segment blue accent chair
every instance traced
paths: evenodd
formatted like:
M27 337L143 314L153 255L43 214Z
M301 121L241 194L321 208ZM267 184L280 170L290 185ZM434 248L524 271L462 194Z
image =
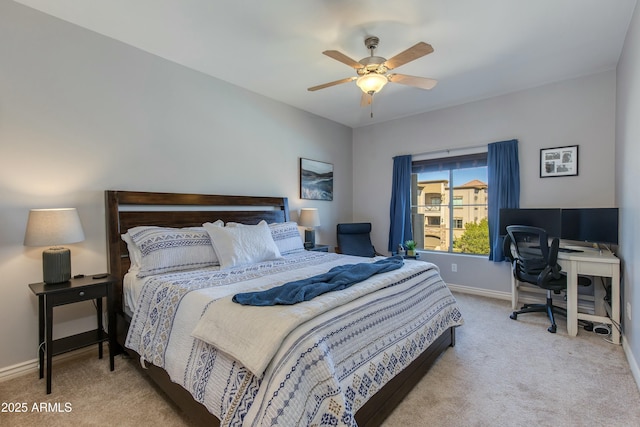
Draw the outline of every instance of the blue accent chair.
M337 225L337 242L336 253L366 257L373 257L381 254L376 251L371 241L370 235L372 228L371 223L342 223Z

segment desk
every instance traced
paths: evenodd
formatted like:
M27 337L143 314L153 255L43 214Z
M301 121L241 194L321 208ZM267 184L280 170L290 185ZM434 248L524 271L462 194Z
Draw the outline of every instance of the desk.
M569 336L576 336L578 329L578 319L599 323L611 324L612 340L615 344L620 344L620 333L618 329L620 322L620 259L608 251L587 250L583 252L568 253L560 252L558 256L558 261L567 275L567 327ZM578 312L578 287L577 280L579 274L594 276L611 277L611 308L610 317L605 316L593 315Z
M578 319L611 325L613 343L620 344L620 332L618 328L620 324L620 259L608 251L591 250L587 247L584 252L558 252L558 262L567 276L567 328L569 336L576 336L578 331ZM599 315L597 309L595 315L578 312L578 274L593 276L606 277L611 277L611 304L609 316ZM518 284L512 274L512 305L515 310L518 302ZM596 306L601 303L597 297Z

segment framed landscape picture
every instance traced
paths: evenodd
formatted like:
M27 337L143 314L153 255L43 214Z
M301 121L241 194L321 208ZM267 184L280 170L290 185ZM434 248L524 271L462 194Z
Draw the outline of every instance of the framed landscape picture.
M550 177L573 176L578 175L578 145L574 146L570 146L542 149L540 151L540 177Z
M333 164L302 158L300 158L300 197L303 199L333 201Z

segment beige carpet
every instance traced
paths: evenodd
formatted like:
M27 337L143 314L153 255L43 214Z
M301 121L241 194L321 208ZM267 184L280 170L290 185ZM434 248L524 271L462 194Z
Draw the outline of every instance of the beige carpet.
M640 395L621 347L610 344L597 335L581 330L576 338L567 337L565 320L559 319L557 334L548 334L546 320L541 314L521 315L517 322L509 319L510 303L474 296L457 294L466 323L457 332L457 345L447 350L428 374L385 422L384 427L439 426L640 426ZM188 426L188 420L141 376L128 360L116 357L116 372L108 371L108 359L98 360L96 351L74 360L62 361L54 365L53 393L46 396L44 380L38 380L36 373L0 383L0 402L26 402L27 413L0 413L0 426ZM50 408L68 412L36 412L32 405L49 402Z

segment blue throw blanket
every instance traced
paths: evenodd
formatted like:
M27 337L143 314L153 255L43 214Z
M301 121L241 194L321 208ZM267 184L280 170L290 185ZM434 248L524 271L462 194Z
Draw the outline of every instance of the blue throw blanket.
M335 267L323 274L300 280L286 283L280 286L263 291L250 292L237 294L231 299L235 302L244 305L262 306L283 305L290 305L310 300L324 293L345 289L356 283L363 281L376 274L387 272L398 269L403 266L403 258L399 256L394 256L371 263L363 263L343 265Z

